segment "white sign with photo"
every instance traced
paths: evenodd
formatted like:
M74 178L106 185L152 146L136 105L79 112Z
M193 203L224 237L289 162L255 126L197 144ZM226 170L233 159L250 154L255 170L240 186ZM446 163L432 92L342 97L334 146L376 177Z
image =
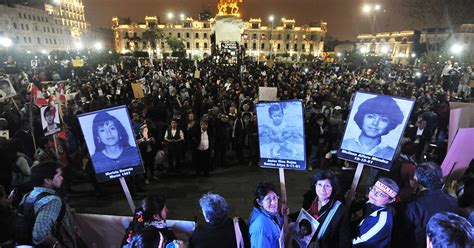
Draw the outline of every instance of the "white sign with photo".
M4 101L4 100L12 97L16 95L18 95L17 94L9 79L7 78L0 78L0 100Z
M277 87L259 87L259 101L277 101Z
M347 120L347 124L341 145L338 154L338 158L349 160L358 163L364 164L385 170L390 170L392 161L404 130L408 122L414 104L414 100L376 94L361 92L356 92L350 113Z
M61 131L61 123L59 115L59 111L58 104L54 104L54 105L50 106L52 105L45 106L41 108L41 120L42 124L43 132L45 136L51 135Z
M317 220L312 217L308 212L303 209L302 208L296 222L289 224L289 228L291 237L298 243L299 247L303 248L307 248L320 224Z

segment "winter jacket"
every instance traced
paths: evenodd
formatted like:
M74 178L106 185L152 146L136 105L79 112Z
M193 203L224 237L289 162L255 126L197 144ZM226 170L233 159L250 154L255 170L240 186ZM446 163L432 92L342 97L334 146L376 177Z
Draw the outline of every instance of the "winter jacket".
M366 211L365 217L359 225L357 236L353 239L352 243L354 248L382 248L389 247L390 243L393 223L393 214L391 208L383 207L378 207L370 203Z
M279 215L271 216L267 213L263 212L260 208L256 208L254 207L249 219L249 231L251 243L251 248L279 248L280 246L279 240L282 229L283 218Z

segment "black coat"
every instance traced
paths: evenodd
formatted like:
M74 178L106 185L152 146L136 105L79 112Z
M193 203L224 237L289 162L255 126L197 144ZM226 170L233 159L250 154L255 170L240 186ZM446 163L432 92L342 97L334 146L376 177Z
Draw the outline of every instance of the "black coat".
M196 230L193 233L189 241L189 248L233 248L237 247L233 220L229 218L220 224L214 225L207 223L198 226ZM243 220L239 218L239 225L243 240L244 240L244 247L250 247L250 239L249 234L248 227Z
M457 205L456 199L445 193L440 189L428 189L418 193L413 200L408 202L402 209L396 219L396 225L402 227L394 233L396 242L400 242L397 247L409 248L420 247L426 247L426 225L430 218L435 214L441 212L446 212L459 213L459 209Z
M323 214L324 212L328 212L335 202L335 200L331 200L331 201L320 209L320 215L317 221L320 223L320 224L314 235L312 240L309 245L309 247L327 248L350 248L352 245L350 226L348 220L347 212L343 204L341 204L336 212L327 228L325 233L320 240L316 240L321 227L327 217L327 213ZM303 207L306 211L311 207L312 201L315 199L316 195L314 191L308 191L303 197Z
M192 147L193 150L197 150L199 145L201 141L201 137L202 131L200 125L196 124L192 130L191 129L191 133L190 138L191 138L190 143ZM207 132L209 141L209 148L210 150L213 149L214 143L214 136L211 130L208 128Z

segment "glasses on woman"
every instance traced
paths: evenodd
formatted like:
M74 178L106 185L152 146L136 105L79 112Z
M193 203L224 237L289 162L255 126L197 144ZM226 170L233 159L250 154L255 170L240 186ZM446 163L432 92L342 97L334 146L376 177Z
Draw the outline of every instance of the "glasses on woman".
M270 202L274 201L278 202L279 198L278 196L268 196L266 197L262 200L268 203L272 203Z
M373 187L369 187L369 191L373 193L376 197L383 198L389 198L389 196L385 193L379 190L375 187L371 186Z

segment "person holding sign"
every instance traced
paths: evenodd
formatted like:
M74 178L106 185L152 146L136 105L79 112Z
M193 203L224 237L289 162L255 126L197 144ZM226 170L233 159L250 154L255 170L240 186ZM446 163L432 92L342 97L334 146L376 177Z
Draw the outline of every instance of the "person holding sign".
M96 173L100 173L115 170L133 165L141 164L139 155L135 147L130 146L129 141L129 137L124 127L118 119L106 112L100 112L94 117L93 124L93 133L95 149L95 153L91 157L94 162Z
M259 183L255 189L254 207L249 219L249 229L251 244L251 248L269 248L280 247L280 243L283 231L283 225L284 221L283 217L278 210L279 206L278 201L279 199L276 188L272 183Z
M335 199L340 190L340 188L337 177L331 171L323 170L315 173L313 177L313 189L309 190L304 196L303 207L313 218L320 223L308 246L309 247L330 248L336 248L351 247L351 241L349 225L344 217L346 213L345 206L339 201Z
M383 177L378 179L374 186L369 188L370 191L368 197L368 206L364 214L364 218L360 223L355 237L352 242L354 248L383 248L390 247L391 237L393 222L393 212L390 206L395 200L399 191L399 188L395 181Z
M382 136L386 135L404 121L404 115L396 101L389 97L383 96L377 96L377 97L369 99L360 104L357 112L354 117L355 122L361 131L359 137L353 139L343 140L341 147L343 149L388 160L391 160L395 150L398 140L393 142L383 143L382 140Z

